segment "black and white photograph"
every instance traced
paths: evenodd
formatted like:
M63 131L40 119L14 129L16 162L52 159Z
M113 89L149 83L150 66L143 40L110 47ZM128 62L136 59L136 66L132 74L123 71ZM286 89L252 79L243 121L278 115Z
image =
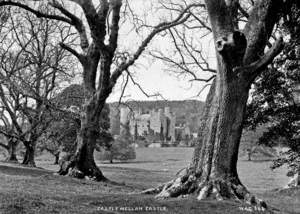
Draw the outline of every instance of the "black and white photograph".
M253 214L300 214L300 0L0 0L0 214Z

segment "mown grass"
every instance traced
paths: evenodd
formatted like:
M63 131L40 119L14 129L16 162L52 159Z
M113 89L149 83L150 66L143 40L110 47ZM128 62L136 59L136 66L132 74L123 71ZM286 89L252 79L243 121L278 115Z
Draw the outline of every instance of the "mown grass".
M0 213L8 214L39 213L121 213L192 213L246 213L239 208L248 205L242 205L238 203L229 201L219 202L206 200L199 202L192 198L179 199L157 200L151 195L143 195L137 194L144 186L141 185L133 186L134 181L128 180L128 184L120 183L113 184L83 180L79 180L67 177L56 176L45 170L24 168L9 166L0 166ZM144 174L144 176L152 179L159 175L152 172L130 169L128 169L126 173L134 178L136 174ZM126 211L116 211L117 207ZM133 211L134 208L141 209L137 212ZM104 172L108 172L110 170L105 168ZM158 209L158 211L153 211L153 209ZM124 177L123 179L129 179Z
M171 179L178 170L188 162L189 153L179 153L176 149L173 154L166 155L162 157L156 152L146 157L143 153L143 157L128 163L120 163L113 165L101 164L101 168L104 174L111 180L115 181L115 183L107 183L82 180L59 176L52 174L57 170L57 166L52 165L53 157L46 155L37 157L37 166L45 168L27 168L20 165L10 164L0 162L0 214L38 213L42 214L46 213L68 213L72 214L91 213L95 214L102 213L160 213L173 214L182 213L186 214L201 213L266 213L266 212L255 211L250 205L229 201L217 202L213 200L196 201L194 197L186 198L176 198L164 200L155 200L153 195L144 195L138 194L141 190L158 185ZM266 201L269 205L276 208L276 213L300 213L300 189L289 190L262 192L257 195ZM135 207L138 211L134 211Z

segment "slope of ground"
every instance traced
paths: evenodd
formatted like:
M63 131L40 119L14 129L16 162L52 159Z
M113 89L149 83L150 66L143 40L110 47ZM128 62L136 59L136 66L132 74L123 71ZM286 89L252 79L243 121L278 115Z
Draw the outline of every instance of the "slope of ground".
M252 209L247 205L242 205L238 203L229 201L217 202L208 200L199 202L195 200L181 199L155 200L152 195L135 194L146 186L141 185L133 186L134 181L130 181L129 184L117 184L97 183L92 181L72 179L72 178L56 176L47 170L35 169L29 169L24 167L0 165L0 213L7 214L14 213L18 214L25 213L99 213L188 213L248 213L247 209ZM132 179L137 175L147 178L145 182L149 179L155 179L162 175L152 172L132 169L104 168L103 171L108 175L117 174L125 180L129 179L121 175L128 174Z
M125 163L110 164L98 162L105 175L117 183L99 183L87 180L80 180L53 175L58 168L53 164L53 157L47 154L37 157L37 165L45 169L36 168L38 169L27 168L14 164L0 163L0 213L6 214L33 213L79 213L164 213L168 214L183 213L187 214L200 213L264 213L266 212L254 211L255 207L230 201L219 202L207 200L200 202L190 198L159 200L154 199L153 195L141 195L136 193L147 188L155 186L163 182L170 180L178 170L187 164L192 150L185 148L159 148L154 149L143 149L137 151L137 160ZM274 179L271 180L272 175L263 181L260 177L265 177L264 172L260 175L256 173L257 169L261 171L267 170L259 167L266 162L250 162L253 169L249 171L249 165L247 161L243 161L238 164L248 173L240 172L242 181L254 192L261 198L265 199L270 206L279 209L278 213L300 213L300 189L293 190L271 191L267 192L263 191L267 183L270 183L269 190L275 187L271 185L276 181L277 174L273 175Z

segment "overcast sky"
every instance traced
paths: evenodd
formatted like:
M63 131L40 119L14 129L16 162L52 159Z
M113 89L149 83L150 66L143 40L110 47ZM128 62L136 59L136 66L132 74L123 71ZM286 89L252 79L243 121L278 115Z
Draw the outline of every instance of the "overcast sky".
M163 50L165 52L174 52L175 48L171 41L161 36L155 37L134 66L131 66L129 70L133 73L134 80L142 87L147 94L151 95L159 93L162 97L158 96L149 98L142 93L140 89L131 82L127 86L122 101L131 100L156 100L160 99L175 100L195 99L204 101L210 87L206 87L198 97L199 93L207 83L196 81L189 81L193 78L189 75L185 76L177 76L173 73L166 71L168 67L165 63L159 60L155 60L147 55L147 51L155 49ZM137 0L130 0L130 7L139 18L146 22L147 25L156 25L162 21L169 21L178 16L174 13L172 19L170 14L167 10L158 8L158 1L169 1L167 0L151 0L147 1ZM137 34L129 17L125 17L121 16L119 37L118 44L118 51L122 52L127 51L133 53L138 47L145 36L149 34L149 28L144 28ZM215 68L214 48L211 36L208 36L201 40L201 46L205 51L204 55L208 57L209 63L212 68ZM124 81L122 77L118 81L118 82L112 93L106 101L111 102L119 101L121 92L121 86ZM74 10L79 17L82 11L76 4L66 4L73 12ZM197 73L197 78L208 78L212 74L199 71ZM189 34L195 38L199 37L202 35L194 34ZM182 3L183 0L173 0L173 3L177 1ZM78 84L81 78L74 80ZM184 0L187 1L194 1L192 0ZM97 4L96 0L93 1Z
M160 61L155 61L149 68L146 62L145 67L139 66L138 72L136 72L135 79L143 88L148 94L152 94L159 93L166 99L171 100L176 100L195 99L204 101L208 92L209 88L208 86L200 95L201 96L196 96L204 86L206 83L195 81L191 82L192 77L179 77L166 71L166 65ZM124 96L124 100L152 100L163 99L160 97L154 97L148 98L140 91L138 87L133 85L134 84L129 84L126 88ZM120 97L120 86L123 79L120 79L114 91L108 99L109 102L118 101ZM202 77L205 77L204 73Z
M146 60L147 55L145 53L142 58L138 60L137 65L129 70L134 71L134 78L143 88L148 94L160 93L165 99L172 100L176 100L195 99L204 101L209 90L209 86L198 96L196 96L206 83L195 81L189 81L193 78L190 76L184 76L176 77L176 75L166 71L168 68L166 64L159 60L154 61L148 58ZM156 9L150 4L146 5L144 1L135 0L135 4L131 5L133 10L138 12L140 17L144 17L147 21L147 24L155 25L159 22L158 17L162 17L170 21L170 17L166 13ZM122 25L119 40L119 46L132 51L134 50L136 46L140 44L140 38L136 35L134 31L128 31L132 28L128 25ZM163 99L160 97L155 97L147 98L139 89L139 88L131 83L126 87L123 101L128 100L150 100ZM209 63L213 69L215 67L214 50L212 39L208 36L201 40L201 45L206 51L206 55L209 59ZM170 41L158 36L150 45L148 49L162 49L165 51L174 51L174 48ZM122 78L118 81L118 84L113 92L107 100L110 102L119 100L121 91L120 87L123 81ZM200 78L207 78L212 74L199 71L197 75ZM200 36L196 34L192 37ZM148 33L144 33L145 36Z

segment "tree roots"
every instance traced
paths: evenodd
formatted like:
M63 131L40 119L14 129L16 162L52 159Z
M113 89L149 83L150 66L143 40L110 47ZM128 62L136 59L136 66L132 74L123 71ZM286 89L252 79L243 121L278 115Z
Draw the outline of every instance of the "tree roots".
M241 202L245 202L248 204L259 207L263 209L267 209L267 206L265 202L261 200L250 194L248 190L240 183L238 179L212 179L201 183L201 179L193 174L184 175L164 184L157 187L148 189L142 192L142 194L158 194L154 197L161 199L173 197L186 197L189 195L195 195L199 201L208 198L219 200L219 201L224 200L232 199Z
M100 170L96 165L97 164L87 164L83 166L82 166L76 162L76 159L73 159L69 157L66 157L68 158L59 161L60 169L57 174L62 175L68 175L68 176L80 179L85 179L97 181L106 181L109 180L105 177L104 176Z

